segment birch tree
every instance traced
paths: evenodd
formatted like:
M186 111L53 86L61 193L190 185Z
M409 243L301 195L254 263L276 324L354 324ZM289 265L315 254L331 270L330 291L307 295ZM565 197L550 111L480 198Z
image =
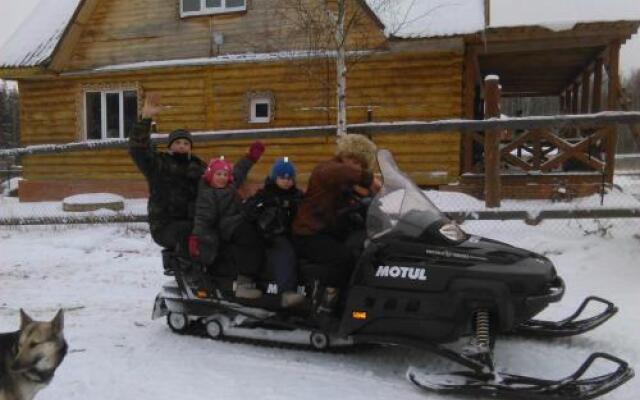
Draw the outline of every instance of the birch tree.
M311 71L317 71L323 60L335 62L335 80L325 80L325 85L335 85L335 102L337 135L346 135L347 117L347 85L349 72L361 60L377 50L385 49L380 31L375 35L360 28L368 24L376 24L374 14L379 12L392 17L391 26L385 26L385 35L392 36L408 24L412 23L442 6L437 6L416 14L416 0L404 0L401 8L397 0L279 0L278 9L282 10L281 15L286 22L284 29L290 29L288 48L296 47L309 53L304 65L310 76L324 76ZM298 56L294 62L301 62ZM330 65L327 61L324 65Z

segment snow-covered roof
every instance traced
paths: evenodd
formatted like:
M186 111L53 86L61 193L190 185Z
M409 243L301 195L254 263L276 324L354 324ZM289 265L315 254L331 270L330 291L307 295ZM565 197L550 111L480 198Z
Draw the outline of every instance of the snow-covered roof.
M384 0L364 0L385 27L385 33L389 36L401 38L423 38L477 33L485 28L484 0L396 0L392 1Z
M0 49L0 68L25 67L37 66L48 60L52 54L81 0L41 0L31 14L19 27Z

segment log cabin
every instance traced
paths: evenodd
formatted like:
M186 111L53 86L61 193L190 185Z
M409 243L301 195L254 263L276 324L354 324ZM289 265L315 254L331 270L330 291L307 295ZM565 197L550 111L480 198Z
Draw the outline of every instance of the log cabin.
M172 107L155 117L155 129L161 134L182 127L195 133L234 129L255 129L327 125L335 122L335 53L314 48L318 35L287 0L43 0L0 51L0 78L18 81L22 145L53 144L126 137L129 126L137 116L146 92L160 92L163 103ZM565 113L592 112L617 108L619 89L618 68L620 47L640 27L639 21L601 21L552 26L490 27L490 0L433 0L422 2L398 0L391 9L380 0L347 0L352 21L346 44L350 62L347 83L348 123L484 118L484 76L500 75L503 97L557 96ZM123 148L23 156L24 178L19 187L20 201L57 200L76 193L109 192L131 197L147 196L146 184ZM422 186L462 190L482 198L481 133L444 132L429 134L406 133L375 135L374 140L394 153L400 167ZM504 197L547 198L560 173L587 195L604 171L612 177L611 153L615 151L615 132L608 129L601 159L588 164L594 174L566 175L562 163L544 156L565 149L564 159L586 157L551 139L560 133L550 133L543 142L539 132L528 132L533 140L521 140L509 149L529 149L529 158L514 162L512 152L503 155L519 173L505 173L503 178ZM335 138L313 136L293 139L269 138L267 152L250 176L251 183L260 184L274 159L286 155L297 164L302 187L313 165L333 155ZM244 154L248 141L233 140L198 144L193 151L204 160L221 155L234 159ZM303 0L332 10L336 0Z

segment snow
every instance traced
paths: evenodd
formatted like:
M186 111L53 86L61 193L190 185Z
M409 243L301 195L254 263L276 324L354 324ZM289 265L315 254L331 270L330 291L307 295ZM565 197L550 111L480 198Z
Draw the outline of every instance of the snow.
M89 71L77 71L62 73L61 76L73 76L91 73L138 70L142 69L195 66L232 64L243 63L263 62L289 60L294 60L304 58L314 58L323 57L336 58L337 51L282 51L280 52L258 53L244 53L223 55L211 57L207 57L153 61L143 61L131 63L110 65L99 67ZM351 51L347 53L347 57L354 57L375 54L371 51Z
M38 395L37 400L101 400L122 399L157 400L211 398L231 400L253 398L274 400L295 398L299 400L329 399L388 399L421 400L460 399L464 397L427 395L413 388L403 377L410 364L421 370L444 372L455 368L449 362L425 352L394 347L337 354L269 348L264 346L225 342L173 334L163 321L150 321L153 298L167 278L162 275L160 249L152 241L144 223L124 226L82 226L69 228L33 227L16 229L0 228L0 332L17 330L21 306L38 319L51 319L59 307L65 307L65 335L71 349L51 384ZM496 344L496 363L502 370L550 378L568 375L593 351L606 351L624 358L634 366L640 364L640 337L636 334L640 316L634 308L640 301L640 292L636 290L640 275L637 263L640 253L639 241L630 236L624 221L612 229L612 237L585 236L582 227L570 222L553 221L533 228L518 222L488 224L475 222L463 225L467 230L543 253L550 257L567 283L568 289L564 301L542 313L544 318L560 318L569 314L585 296L592 294L608 298L620 307L618 315L596 330L578 337L549 341L506 338ZM606 396L606 400L629 400L640 391L640 380L635 379Z
M502 199L500 208L485 208L485 202L463 193L459 193L431 190L426 192L428 198L439 208L445 212L475 212L491 210L504 212L513 211L526 211L532 213L536 213L543 210L574 210L602 208L600 194L594 194L590 196L576 198L569 202L553 202L549 200L524 200ZM633 208L640 209L640 201L630 193L618 189L614 189L605 195L604 200L604 205L607 209L622 208Z
M71 216L75 217L88 216L115 216L120 215L129 216L146 215L147 211L147 199L123 199L125 207L122 211L114 211L106 209L84 212L66 212L62 210L62 201L36 202L21 202L16 198L0 196L0 220L17 218L22 219L36 217L48 218L55 217L67 217ZM81 200L86 197L88 200L92 195L79 195Z
M0 68L37 66L47 61L52 54L76 9L81 0L41 0L32 13L6 42L0 50Z
M485 28L484 11L484 0L458 0L454 1L446 0L397 0L393 1L383 0L366 0L366 2L385 27L385 33L389 36L400 38L423 38L469 34L481 31Z
M560 32L574 29L577 23L576 21L567 21L563 22L554 22L542 23L538 25L541 26L552 31L556 32Z
M65 198L62 202L68 204L80 204L84 205L89 204L95 204L108 203L123 202L126 200L121 196L117 195L108 193L89 193L85 194L81 194L70 196Z
M9 179L1 183L0 184L0 194L5 196L9 195L11 191L17 190L19 183L23 178L19 177L16 177Z

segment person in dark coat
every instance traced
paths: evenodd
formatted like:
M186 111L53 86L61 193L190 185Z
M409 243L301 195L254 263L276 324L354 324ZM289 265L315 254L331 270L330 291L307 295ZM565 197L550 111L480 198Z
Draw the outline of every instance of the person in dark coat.
M242 202L238 190L244 182L250 170L263 154L265 147L262 142L257 141L252 144L247 155L241 159L233 166L222 158L211 160L199 184L193 232L189 239L189 252L192 257L199 257L202 262L209 265L214 262L222 242L229 245L238 273L235 288L235 296L239 298L255 299L262 295L262 291L255 288L255 279L259 274L264 260L264 246L262 237L256 226L245 219L242 210Z
M257 225L265 240L266 250L267 269L274 276L278 289L281 294L281 306L286 307L291 307L304 301L305 297L295 291L298 285L297 268L297 257L291 242L291 226L299 204L302 199L303 193L296 186L296 171L294 165L286 157L277 160L272 167L270 175L266 178L264 187L245 202L245 211L248 220L253 222Z
M188 256L187 239L192 230L198 183L207 165L192 153L193 142L190 132L181 129L170 132L167 152L158 152L152 146L150 138L151 126L151 119L164 108L159 102L159 95L150 94L146 97L140 120L134 123L129 135L129 153L135 164L145 177L148 184L149 193L148 208L148 217L151 235L154 241L162 247L176 251L183 256Z
M380 189L380 183L371 172L374 166L376 145L363 135L348 134L338 139L336 156L332 159L321 163L314 168L309 179L308 187L292 226L294 243L296 250L300 256L324 267L324 273L316 277L325 290L320 306L317 310L332 312L337 300L338 289L345 287L348 283L355 263L351 250L345 244L346 236L338 217L342 209L349 206L350 198L344 195L358 186L374 193Z

